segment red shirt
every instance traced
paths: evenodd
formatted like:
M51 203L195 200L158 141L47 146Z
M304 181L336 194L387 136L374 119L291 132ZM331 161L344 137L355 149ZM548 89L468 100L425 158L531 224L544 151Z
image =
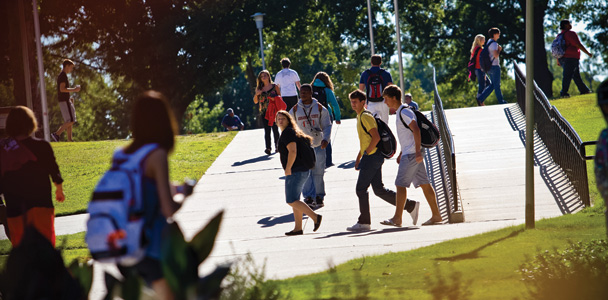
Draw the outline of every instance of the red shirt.
M580 44L580 41L577 34L574 32L570 30L566 31L562 31L563 36L566 42L566 49L565 53L563 57L566 58L573 58L580 59L580 50L576 45Z
M480 63L479 61L481 50L479 50L479 54L478 52L475 62L475 69L481 69ZM480 46L476 46L474 49L473 53L471 54L471 58L477 53L478 49L482 48Z

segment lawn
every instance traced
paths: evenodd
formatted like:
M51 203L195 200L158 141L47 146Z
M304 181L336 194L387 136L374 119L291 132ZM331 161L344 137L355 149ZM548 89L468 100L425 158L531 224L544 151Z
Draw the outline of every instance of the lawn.
M64 180L64 190L67 200L63 203L54 202L57 216L67 215L85 212L92 192L99 178L110 166L112 153L116 148L127 145L129 141L119 140L109 141L61 143L52 143L53 149ZM185 178L200 179L207 169L234 137L235 133L211 133L198 135L177 137L175 151L169 158L170 170L170 177L172 181L182 182Z
M293 299L445 299L510 299L529 299L528 290L518 270L520 266L541 251L565 248L571 242L586 241L606 238L606 230L603 213L604 205L595 186L595 177L593 173L593 161L588 161L590 195L594 206L576 214L538 221L534 230L525 230L523 226L517 226L475 236L450 241L410 251L356 259L323 272L274 282L283 291L290 294ZM580 135L583 141L596 140L606 123L597 107L595 94L551 101ZM588 155L595 153L595 147L587 147Z

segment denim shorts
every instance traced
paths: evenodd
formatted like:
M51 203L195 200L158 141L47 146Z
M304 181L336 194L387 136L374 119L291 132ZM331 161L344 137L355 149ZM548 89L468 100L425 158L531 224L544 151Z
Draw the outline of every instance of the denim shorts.
M425 162L417 163L415 158L415 154L405 154L401 156L397 176L395 181L395 185L401 187L408 187L412 184L414 184L414 188L424 184L428 184L429 182L424 163Z
M310 171L306 171L302 172L292 172L292 174L285 177L285 189L286 201L288 204L297 201L299 201L303 186L309 176Z

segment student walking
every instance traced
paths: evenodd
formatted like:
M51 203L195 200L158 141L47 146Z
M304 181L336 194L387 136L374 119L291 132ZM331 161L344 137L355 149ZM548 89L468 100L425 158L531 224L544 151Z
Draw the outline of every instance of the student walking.
M363 72L360 77L359 90L366 91L367 103L367 109L375 116L377 116L386 123L388 123L389 109L382 96L382 92L385 87L393 83L390 73L380 67L382 60L381 55L373 55L371 58L371 63L372 67Z
M402 93L399 87L393 85L386 88L383 93L386 103L397 112L396 125L399 142L401 146L401 151L397 159L399 166L398 173L395 182L397 188L396 199L396 209L393 217L380 223L386 225L401 227L403 208L409 205L418 207L419 203L410 204L411 200L407 200L407 187L413 184L416 188L421 187L432 212L432 217L421 225L432 225L443 221L437 204L435 192L429 182L422 156L420 132L414 112L409 108L407 104L402 105L400 100Z
M259 105L259 110L260 114L258 119L263 125L265 132L265 147L266 145L265 153L270 156L271 152L271 139L270 134L272 130L274 139L275 151L276 153L278 150L278 144L279 134L277 125L275 123L276 111L283 110L287 107L281 97L281 92L279 86L273 83L270 74L267 70L262 70L257 77L257 86L254 98L254 103Z
M336 124L341 124L341 113L340 108L334 93L334 88L333 83L331 79L327 73L323 72L318 72L313 79L312 85L313 89L313 97L328 109L332 123L335 119ZM326 167L330 167L333 166L332 151L332 146L330 142L326 149Z
M486 87L491 85L491 83L484 72L481 70L480 61L479 62L481 52L485 43L485 36L481 34L477 34L475 38L471 48L471 59L473 59L475 63L475 73L478 83L478 90L476 98L479 98L482 93ZM484 106L483 102L480 103L478 102L479 105Z
M490 77L491 84L485 87L482 93L477 99L478 105L482 106L486 98L494 91L499 104L504 104L508 103L503 99L503 96L501 90L501 85L500 81L501 71L499 56L502 48L497 42L500 37L500 30L497 28L491 28L488 33L490 38L485 46L489 48L490 57L492 61L492 65L491 70L487 73Z
M46 141L31 137L32 133L37 130L37 122L33 112L29 108L22 106L12 108L6 120L6 131L8 138L0 140L0 193L3 193L6 201L7 223L11 242L14 248L20 244L26 227L32 226L51 242L55 247L54 210L52 199L50 177L55 186L55 199L59 202L63 202L65 197L62 187L63 180L52 149L51 145Z
M581 95L582 94L586 94L591 92L581 78L579 65L581 53L580 55L581 50L590 57L594 57L582 44L579 39L577 34L572 29L572 23L567 19L560 22L561 35L563 35L566 47L565 52L562 58L558 59L558 65L563 68L563 73L562 88L560 92L560 97L569 97L568 90L573 79Z
M368 188L371 185L375 195L392 205L396 205L396 193L384 187L382 180L382 166L384 162L384 158L377 150L377 144L380 140L376 121L371 113L365 109L366 96L364 92L360 90L355 90L349 94L349 97L352 109L357 113L357 131L360 143L360 151L358 151L355 163L355 170L359 171L356 187L356 192L359 203L360 214L356 224L347 228L348 231L365 231L371 229L371 216L370 212ZM411 215L415 225L417 221L418 215L419 203L412 200L406 208ZM364 125L368 132L363 129Z
M314 209L320 208L324 206L325 190L324 175L326 164L326 147L330 144L330 140L332 125L328 110L315 99L312 96L313 87L309 84L305 84L301 86L300 92L301 100L292 108L290 112L301 131L312 137L312 141L311 145L315 151L316 161L314 168L310 171L310 175L303 187L303 194L307 205Z
M64 122L56 132L51 133L51 137L55 142L59 141L60 136L65 130L67 133L67 142L73 142L72 131L73 126L76 121L76 117L74 103L74 99L70 95L71 92L79 92L81 89L80 84L73 88L70 88L70 86L67 75L72 72L75 66L72 60L64 59L62 66L62 70L56 80L57 84L58 101Z
M300 195L304 184L309 176L309 170L300 151L308 151L303 148L308 147L311 143L313 139L300 130L289 112L282 110L277 113L276 118L278 125L281 130L281 135L279 141L279 150L281 163L285 173L285 192L287 204L291 206L294 214L295 225L293 230L285 233L286 236L303 235L302 222L302 214L305 214L314 221L314 226L313 231L317 231L320 226L322 220L322 216L316 213L306 204L300 200Z
M280 87L282 94L283 99L286 104L286 111L289 111L298 101L298 96L297 91L301 88L300 79L298 73L294 70L290 69L291 61L286 57L281 60L281 64L283 69L276 74L275 79L276 84Z

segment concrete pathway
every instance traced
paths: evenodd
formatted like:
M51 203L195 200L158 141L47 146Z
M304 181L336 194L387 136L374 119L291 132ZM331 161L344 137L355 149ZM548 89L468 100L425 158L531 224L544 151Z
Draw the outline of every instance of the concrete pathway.
M309 220L305 225L304 236L287 237L283 234L293 228L293 217L291 209L284 201L284 180L278 153L268 156L263 153L264 147L263 130L248 130L239 133L212 165L198 183L193 194L186 202L175 218L189 239L218 212L224 210L224 219L213 251L201 269L201 273L207 273L220 263L242 259L249 252L257 265L265 264L267 277L281 279L325 270L330 266L365 256L409 250L457 238L464 237L523 223L525 198L524 185L524 146L521 132L523 117L516 104L447 110L446 114L454 137L459 185L465 216L465 223L419 227L412 225L408 215L404 215L404 228L383 227L379 222L392 216L395 208L370 193L372 232L352 233L345 230L347 226L355 224L359 213L355 187L358 172L353 169L359 145L355 119L343 120L342 125L334 125L332 136L334 162L335 166L327 169L325 176L326 194L325 207L316 212L323 214L323 223L316 233L312 232L313 222ZM537 219L556 216L579 210L583 206L571 191L555 184L559 173L539 147L535 182ZM57 218L57 235L82 231L86 216ZM430 218L431 212L420 189L408 189L408 198L421 201L419 224ZM385 185L393 190L398 166L394 157L384 163L383 176ZM440 202L443 216L447 221L445 203ZM390 117L389 125L395 130L395 115ZM102 283L96 280L97 288Z

